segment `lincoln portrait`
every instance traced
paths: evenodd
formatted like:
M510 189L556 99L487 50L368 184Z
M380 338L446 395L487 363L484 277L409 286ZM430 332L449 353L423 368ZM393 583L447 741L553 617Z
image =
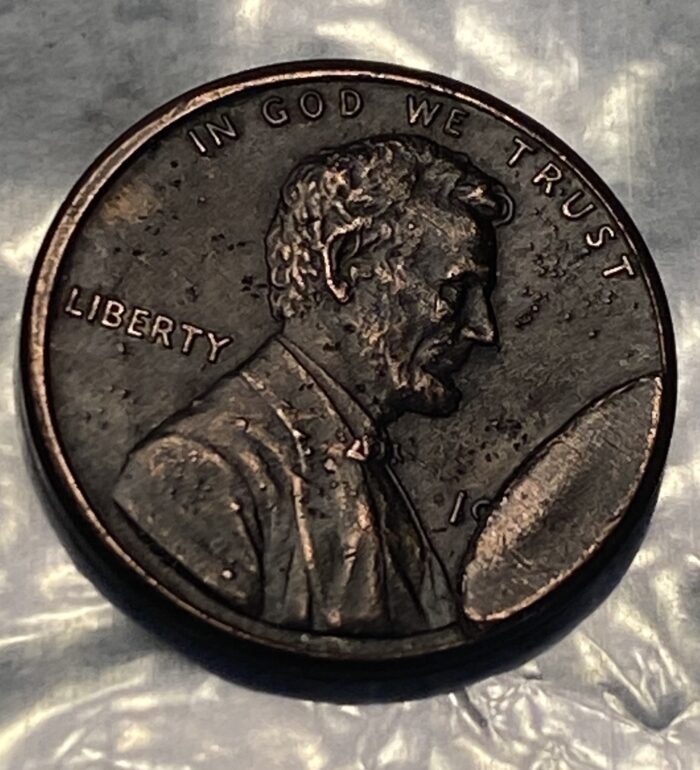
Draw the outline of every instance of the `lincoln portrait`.
M452 377L466 365L472 346L497 344L497 330L489 299L496 279L496 225L513 211L503 187L463 156L417 136L376 137L328 150L299 162L283 184L265 239L270 311L281 327L251 358L221 378L209 391L155 429L128 456L113 497L135 527L206 590L242 614L279 627L348 636L398 637L451 626L464 611L462 588L451 584L394 465L387 426L406 411L443 419L456 411L461 397Z

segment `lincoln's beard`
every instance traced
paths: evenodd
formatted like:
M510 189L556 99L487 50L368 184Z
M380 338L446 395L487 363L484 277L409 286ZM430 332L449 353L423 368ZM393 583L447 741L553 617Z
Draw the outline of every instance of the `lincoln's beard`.
M458 409L462 394L455 383L454 377L466 364L472 345L466 341L455 342L448 337L442 344L430 344L427 351L433 355L421 356L423 346L419 345L410 370L412 378L409 388L403 393L399 393L397 401L402 407L402 411L410 411L433 416L448 416Z
M407 411L434 416L448 416L457 409L461 398L461 393L454 383L454 376L466 363L471 345L468 341L455 341L453 332L450 328L431 329L429 334L419 335L399 313L387 312L386 307L381 315L364 314L357 319L357 329L365 344L363 353L371 367L391 381L392 393L386 406L386 422L390 421Z
M451 414L458 408L461 398L461 393L456 386L451 375L443 375L439 376L417 368L412 382L409 387L397 392L391 400L391 410L393 415L397 416L405 412L413 412L433 416L447 416Z

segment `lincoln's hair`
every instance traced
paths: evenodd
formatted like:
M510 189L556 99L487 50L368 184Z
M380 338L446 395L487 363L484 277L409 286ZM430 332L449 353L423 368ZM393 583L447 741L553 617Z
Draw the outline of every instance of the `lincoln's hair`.
M266 254L270 281L269 299L273 316L280 321L300 314L317 304L325 291L331 244L341 235L351 233L363 244L394 246L395 230L386 223L399 217L412 197L425 196L435 205L456 210L469 211L481 222L492 220L500 213L499 186L476 168L465 155L453 152L425 138L402 135L372 138L325 151L317 156L308 158L295 167L282 187L280 198L266 237Z

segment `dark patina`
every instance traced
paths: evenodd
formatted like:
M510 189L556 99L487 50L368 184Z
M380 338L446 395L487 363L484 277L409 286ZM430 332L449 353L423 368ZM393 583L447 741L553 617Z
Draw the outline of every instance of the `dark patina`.
M73 520L154 595L207 629L278 650L329 659L388 660L470 648L502 634L571 585L632 523L654 494L668 443L675 393L671 330L663 294L650 257L630 220L601 181L562 143L515 110L467 86L412 71L353 63L316 63L260 71L212 84L180 98L135 128L96 163L65 204L43 246L28 298L22 354L27 414L44 469Z

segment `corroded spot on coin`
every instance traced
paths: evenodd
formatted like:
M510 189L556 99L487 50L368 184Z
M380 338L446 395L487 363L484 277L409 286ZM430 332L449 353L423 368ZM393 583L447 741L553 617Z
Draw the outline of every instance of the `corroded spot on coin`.
M648 253L627 216L598 178L555 137L497 100L451 81L381 65L313 63L248 73L186 95L141 124L93 166L62 210L42 249L28 298L23 347L27 416L44 467L73 519L158 597L215 631L295 653L332 659L383 660L479 647L519 624L595 562L594 556L622 536L654 492L668 444L675 394L671 329L661 288Z

